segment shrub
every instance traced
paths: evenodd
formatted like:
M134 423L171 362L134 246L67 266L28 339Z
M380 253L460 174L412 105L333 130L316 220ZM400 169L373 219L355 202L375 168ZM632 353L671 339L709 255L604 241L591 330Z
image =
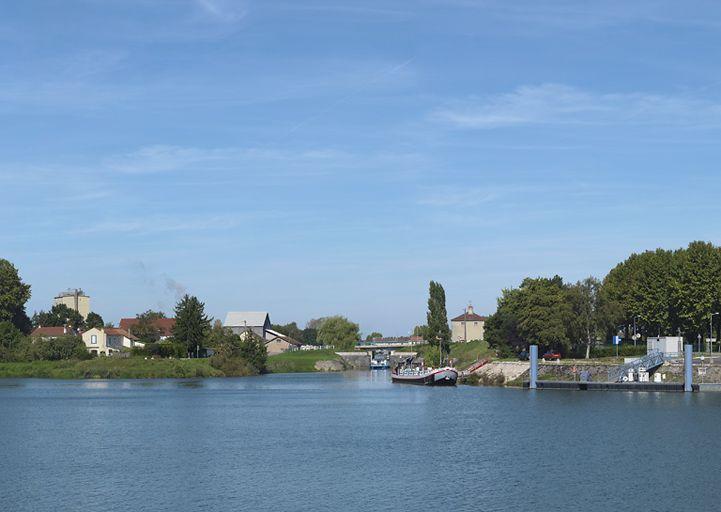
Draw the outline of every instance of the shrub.
M222 371L225 376L240 376L255 375L259 373L259 370L248 363L248 361L241 357L236 357L224 355L215 355L210 358L210 363L212 367Z

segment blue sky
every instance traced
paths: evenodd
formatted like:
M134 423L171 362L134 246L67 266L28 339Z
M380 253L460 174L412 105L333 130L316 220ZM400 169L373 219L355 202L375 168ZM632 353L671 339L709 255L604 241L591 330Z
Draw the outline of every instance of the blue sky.
M517 285L524 276L561 274L568 281L605 273L634 250L680 247L697 238L720 243L721 5L714 2L398 1L65 0L2 3L0 17L0 255L13 261L34 290L28 310L47 309L56 291L79 286L91 295L94 309L111 321L151 308L170 311L178 294L188 291L204 300L211 315L222 318L227 310L268 310L276 323L341 313L360 323L363 331L402 335L424 320L428 280L444 283L451 317L471 300L479 313L492 313L501 288Z

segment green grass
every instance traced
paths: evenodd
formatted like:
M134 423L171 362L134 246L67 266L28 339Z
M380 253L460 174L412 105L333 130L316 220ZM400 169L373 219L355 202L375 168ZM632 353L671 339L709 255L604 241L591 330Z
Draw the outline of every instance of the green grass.
M315 371L315 363L319 361L330 360L340 360L333 350L315 350L313 351L293 351L275 355L268 357L267 364L268 371L274 373L284 373L311 372Z
M451 343L450 348L450 358L454 360L454 364L458 369L463 369L480 359L487 358L492 358L495 354L493 350L489 349L487 342L477 340L466 343ZM430 345L421 345L413 348L419 355L425 357L429 351ZM431 363L437 364L437 361Z
M186 360L166 359L146 360L140 357L128 358L108 358L100 357L95 359L83 361L70 360L54 361L41 361L0 363L0 378L15 378L20 377L43 378L72 379L98 379L117 378L124 379L147 378L181 378L204 377L220 377L224 375L221 371L211 367L208 359L190 359Z

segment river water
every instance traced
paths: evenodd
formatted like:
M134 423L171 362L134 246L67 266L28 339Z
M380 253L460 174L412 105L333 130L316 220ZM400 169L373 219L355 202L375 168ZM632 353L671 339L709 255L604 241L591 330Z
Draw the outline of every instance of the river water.
M314 511L476 511L527 511L720 510L721 462L721 394L542 391L474 387L430 388L390 384L387 373L356 372L340 374L281 374L239 379L102 381L0 380L0 511L239 511L243 510Z

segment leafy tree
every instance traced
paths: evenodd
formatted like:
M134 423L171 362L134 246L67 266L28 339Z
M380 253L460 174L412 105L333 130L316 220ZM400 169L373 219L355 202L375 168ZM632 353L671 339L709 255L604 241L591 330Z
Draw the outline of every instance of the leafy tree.
M431 280L429 287L429 293L427 319L427 341L433 346L439 346L442 352L447 354L449 350L451 335L447 317L445 292L441 284Z
M412 333L413 336L418 336L424 339L425 340L427 340L427 325L416 325L413 330Z
M267 352L264 340L250 331L244 333L241 339L240 348L240 356L244 359L260 373L266 372Z
M700 242L692 242L685 251L679 251L676 256L676 261L673 286L674 290L673 304L677 312L680 329L695 336L699 334L705 339L708 334L709 316L714 312L719 311L720 301L719 293L721 289L721 251L710 243Z
M607 322L600 292L602 286L600 281L592 276L567 287L567 299L570 305L572 313L568 322L569 337L572 344L577 347L585 345L585 355L586 359L590 358L591 348L603 337Z
M49 312L41 311L34 314L32 318L33 327L54 327L67 326L77 331L81 330L85 323L81 314L64 304L55 304Z
M104 321L102 317L98 314L94 312L90 312L85 320L85 329L90 329L95 328L102 329L104 326Z
M302 330L302 334L300 339L304 344L311 345L316 345L317 343L318 329L312 328L307 327Z
M382 333L375 331L366 336L366 340L369 341L373 340L375 338L381 338L383 337Z
M25 305L31 295L31 288L21 280L17 269L12 263L5 259L0 259L0 321L8 321L13 323L16 328L28 334L31 328L30 322L25 311Z
M552 348L563 350L568 350L570 346L567 334L566 324L570 317L571 311L566 298L565 290L562 279L557 275L552 278L526 278L521 285L520 303L518 313L518 332L520 336L527 344L536 343L545 349Z
M502 357L507 357L520 352L527 347L525 340L522 339L518 331L520 300L521 291L518 289L504 289L497 302L497 311L486 320L485 327L485 337L488 342L490 347L494 348Z
M298 326L296 322L292 322L284 325L278 324L272 324L271 329L281 333L292 338L296 340L301 341L303 336L303 332Z
M197 350L203 348L210 331L211 319L205 314L204 303L200 302L197 297L186 294L180 299L175 308L176 323L173 329L173 336L176 342L183 344L186 348L189 354L195 354Z
M23 333L11 322L7 320L0 322L0 361L8 361L14 359L15 353L23 339Z
M243 332L242 336L235 334L228 328L216 323L211 330L208 343L215 348L215 353L211 359L211 365L221 370L227 375L242 375L262 373L266 370L267 351L263 340L250 331Z
M336 348L342 350L348 350L353 348L360 338L359 325L350 321L342 316L338 315L325 318L318 330L317 341L322 345L332 345Z
M165 318L165 313L158 311L148 310L143 313L136 315L138 322L134 324L130 327L130 332L137 337L144 343L155 343L159 341L162 335L162 330L155 325L154 322L159 319Z

